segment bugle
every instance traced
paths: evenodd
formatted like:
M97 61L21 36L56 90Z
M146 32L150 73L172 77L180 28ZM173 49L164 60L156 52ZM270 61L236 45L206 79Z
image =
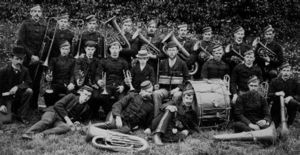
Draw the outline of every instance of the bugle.
M131 48L131 46L125 35L123 34L121 29L117 23L116 18L116 16L113 16L113 17L109 19L103 23L105 26L105 28L108 24L109 25L116 31L117 31L117 35L116 33L117 36L113 36L118 38L114 38L111 40L115 40L115 39L119 40L120 44L124 46L125 45L129 48ZM108 44L112 42L113 41L107 41L106 43ZM111 34L112 36L114 35L112 34ZM107 37L106 39L108 40Z
M106 72L102 72L102 80L104 83L103 90L101 94L103 95L107 95L108 94L106 86Z
M123 70L123 74L124 74L125 81L127 81L128 86L129 84L130 90L128 91L134 91L135 89L132 84L132 77L130 71L128 70L124 71L126 70Z
M280 111L281 117L280 132L280 138L285 140L286 139L287 139L289 134L289 130L287 126L286 111L286 109L284 101L284 97L282 96L280 96Z
M270 126L267 128L261 130L245 132L229 134L225 134L215 135L213 137L214 140L227 141L256 141L261 141L270 142L273 144L275 143L278 137L274 123L272 122Z
M90 124L88 128L87 133L86 140L91 142L93 146L100 149L104 149L112 151L122 152L133 151L138 152L148 150L149 146L148 142L144 139L136 136L124 134L107 130L96 127Z

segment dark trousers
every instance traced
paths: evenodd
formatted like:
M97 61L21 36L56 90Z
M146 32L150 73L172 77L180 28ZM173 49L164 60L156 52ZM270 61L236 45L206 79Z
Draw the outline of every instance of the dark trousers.
M34 90L32 96L31 100L30 105L31 108L36 109L38 108L38 101L40 86L41 79L43 70L43 66L41 65L40 65L37 70L37 64L32 64L34 65L29 65L28 67L30 75L33 81L32 84L32 89ZM36 69L37 71L36 77L34 77L35 75Z
M39 133L41 132L47 135L52 134L63 134L69 131L70 131L70 127L65 123L62 120L55 112L50 111L46 111L42 116L41 120L36 123L27 130L26 133Z
M93 91L91 100L90 104L91 114L92 118L98 118L99 111L100 105L103 109L106 116L112 109L112 105L117 101L123 97L124 97L124 92L120 94L121 93L116 92L117 88L116 87L108 86L107 85L107 90L108 94L102 94L103 90L104 89L96 89Z
M123 126L121 128L117 128L115 120L113 117L112 113L110 112L107 116L107 118L105 122L101 123L94 124L96 125L94 126L104 129L112 129L112 131L114 131L127 134L131 131L131 128L129 124L123 120L122 119Z
M294 121L297 113L298 107L300 103L297 100L293 99L287 104L285 104L286 108L287 116L287 123L290 127ZM281 121L281 112L280 103L275 104L275 102L272 106L271 111L272 120L274 121L276 127L278 127L280 125Z
M234 122L232 126L235 132L244 132L245 130L245 132L253 130L248 126L248 125L243 122L239 121L235 122Z
M22 119L26 118L27 119L29 118L30 102L33 92L31 88L23 89L24 90L18 89L16 93L16 94L12 96L4 97L1 101L7 107L8 111L8 113L4 114L5 113L0 113L0 121L4 123L13 121L12 120L12 118L13 114L16 118L22 118Z
M164 111L166 112L162 112L157 115L153 120L151 126L151 130L155 132L153 133L162 133L162 134L166 133L167 130L170 122L171 122L173 114L168 110Z

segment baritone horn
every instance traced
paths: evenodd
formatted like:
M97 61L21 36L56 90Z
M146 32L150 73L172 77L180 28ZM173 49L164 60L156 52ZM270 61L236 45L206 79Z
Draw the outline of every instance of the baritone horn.
M227 141L256 141L261 141L270 142L273 144L275 143L278 137L274 123L272 122L270 126L267 128L261 130L245 132L229 134L225 134L215 135L213 137L214 140Z
M103 95L107 95L108 94L106 86L106 72L102 72L102 80L104 83L103 90L101 94Z
M136 152L148 150L149 146L148 142L144 139L139 137L120 133L107 130L99 128L93 125L89 124L87 131L86 141L91 141L92 145L97 148L120 152L134 151Z
M117 40L121 43L120 44L124 46L125 45L129 48L131 48L131 46L125 35L123 34L121 29L117 23L116 18L116 16L113 16L113 17L109 19L103 23L105 26L109 25L116 31L117 31L116 33L112 32L105 32L111 36L107 38L108 42L107 44L113 42L112 40Z
M123 70L123 74L124 74L125 81L127 81L128 86L129 84L130 90L128 91L134 91L135 89L132 84L132 77L130 71L128 70L124 71L126 70Z

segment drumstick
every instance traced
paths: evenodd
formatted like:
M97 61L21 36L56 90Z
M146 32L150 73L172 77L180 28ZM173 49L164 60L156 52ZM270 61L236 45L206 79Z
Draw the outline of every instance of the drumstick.
M7 96L11 95L10 92L6 92L2 93L2 96Z

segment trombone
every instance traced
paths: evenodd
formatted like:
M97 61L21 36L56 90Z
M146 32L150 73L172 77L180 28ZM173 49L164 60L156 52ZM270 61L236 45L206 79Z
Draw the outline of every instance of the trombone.
M74 37L72 41L73 43L74 44L75 44L76 40L78 40L79 41L77 51L74 57L76 59L78 59L80 55L81 46L82 40L82 34L84 33L80 32L83 27L84 23L85 22L81 19L72 19L69 21L76 21L76 30L77 34L76 37ZM72 46L74 47L76 45L74 45Z
M125 81L127 81L127 85L129 85L130 89L129 91L134 91L135 89L132 84L132 77L130 71L128 70L124 71L126 70L123 70L123 74L124 74Z

